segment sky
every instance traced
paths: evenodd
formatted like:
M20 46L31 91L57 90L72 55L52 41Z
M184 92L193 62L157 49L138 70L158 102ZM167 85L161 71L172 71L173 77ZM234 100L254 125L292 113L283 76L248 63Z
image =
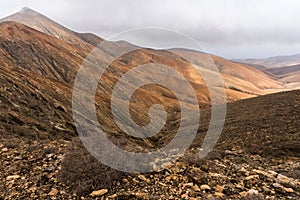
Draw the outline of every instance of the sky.
M203 47L207 51L214 54L228 58L262 58L280 55L288 55L300 53L300 0L294 0L178 0L65 0L1 0L0 13L0 19L18 11L23 7L29 7L45 15L63 25L73 30L80 32L92 32L104 38L110 38L114 35L127 30L136 29L143 27L159 27L166 30L155 39L168 47L175 47L179 40L177 35L167 30L172 30L193 39ZM149 44L153 43L153 36L147 29L137 34L131 34L131 41L140 45ZM163 47L157 42L152 45L158 48ZM118 36L122 39L122 34ZM130 40L130 37L124 38Z

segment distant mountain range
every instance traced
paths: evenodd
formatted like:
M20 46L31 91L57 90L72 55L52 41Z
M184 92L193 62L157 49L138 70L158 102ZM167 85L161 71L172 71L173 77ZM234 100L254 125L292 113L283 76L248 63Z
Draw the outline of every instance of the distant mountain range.
M272 57L264 59L242 59L236 60L237 62L246 63L260 70L270 74L273 77L277 80L283 83L284 83L286 88L300 88L300 54L293 54L295 55L286 56L282 56Z
M250 64L255 65L266 68L272 68L288 66L299 65L300 63L300 54L293 54L295 55L284 56L280 56L272 57L264 59L237 59L236 61Z

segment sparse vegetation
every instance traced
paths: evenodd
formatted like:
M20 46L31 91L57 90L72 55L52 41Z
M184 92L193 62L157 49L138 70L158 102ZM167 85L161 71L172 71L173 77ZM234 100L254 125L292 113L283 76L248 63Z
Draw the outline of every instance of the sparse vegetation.
M74 138L63 160L61 165L61 169L58 176L59 180L63 182L70 187L72 191L80 195L88 195L91 191L103 188L109 189L113 186L124 177L126 173L115 170L103 164L94 158L85 148L81 142L79 138Z

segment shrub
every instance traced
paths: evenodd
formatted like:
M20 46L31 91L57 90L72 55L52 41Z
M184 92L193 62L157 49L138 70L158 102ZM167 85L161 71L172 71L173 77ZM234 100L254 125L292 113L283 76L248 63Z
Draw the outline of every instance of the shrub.
M103 164L94 158L85 148L79 138L74 138L70 145L67 153L66 153L61 165L61 170L59 171L58 178L59 180L69 186L72 191L80 195L86 195L94 190L103 189L103 188L110 189L118 181L122 180L126 174L126 173L115 170Z

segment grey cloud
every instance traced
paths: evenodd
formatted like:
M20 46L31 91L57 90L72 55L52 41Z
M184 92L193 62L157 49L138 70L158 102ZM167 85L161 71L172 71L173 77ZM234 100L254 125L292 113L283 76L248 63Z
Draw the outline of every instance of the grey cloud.
M212 52L228 57L260 57L271 56L275 54L290 54L300 50L300 26L298 26L298 19L300 19L300 1L296 0L253 0L249 1L235 0L229 0L225 1L217 0L191 0L187 1L173 0L90 0L83 1L75 0L11 0L1 4L0 12L2 17L20 9L24 6L29 6L72 29L83 32L92 32L106 38L121 31L134 28L145 26L165 27L177 30L194 38ZM168 41L172 44L178 40L177 36L166 35L162 34L159 40L165 43ZM151 36L144 35L139 42L146 43L152 40Z

